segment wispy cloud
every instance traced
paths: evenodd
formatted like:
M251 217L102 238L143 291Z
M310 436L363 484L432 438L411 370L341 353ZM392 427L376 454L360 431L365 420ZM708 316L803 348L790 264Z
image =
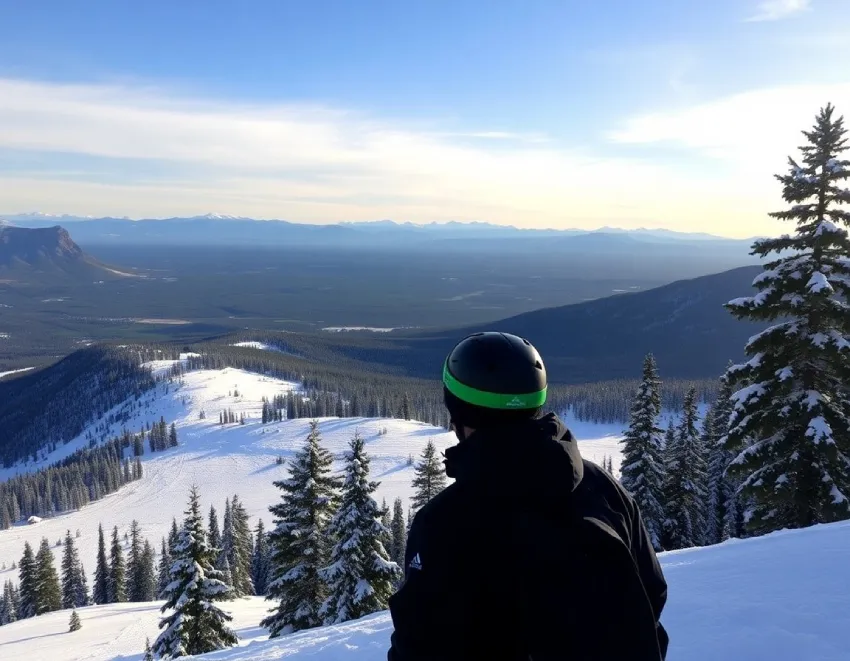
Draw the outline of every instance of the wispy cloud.
M811 7L811 0L763 0L758 6L755 14L745 19L748 22L755 22L774 21L786 18L804 11Z
M808 102L803 113L800 98L830 98L841 103L840 95L786 92L744 103L745 115L735 98L673 113L634 118L611 136L616 147L601 145L598 151L578 150L532 139L534 135L472 130L459 134L362 115L334 108L287 104L250 106L179 96L164 90L94 85L65 85L0 78L0 151L32 154L38 168L20 159L20 168L0 168L0 211L28 210L141 217L190 215L214 209L220 213L313 222L386 218L417 221L484 220L527 226L653 225L747 235L763 231L764 212L771 207L770 174L783 163L784 154L766 165L754 151L772 146L766 130L754 144L747 131L768 116L784 136L808 125L815 110ZM700 159L728 153L766 167L741 179L736 170L707 176ZM674 167L633 147L665 142L678 144L690 153ZM781 110L795 98L800 117Z

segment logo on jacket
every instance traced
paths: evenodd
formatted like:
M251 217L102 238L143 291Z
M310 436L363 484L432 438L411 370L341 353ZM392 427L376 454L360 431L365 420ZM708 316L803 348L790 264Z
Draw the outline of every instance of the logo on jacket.
M423 567L421 562L420 555L417 553L414 557L409 564L409 568L421 571Z
M518 397L514 397L514 398L506 402L505 406L512 408L521 408L525 407L525 401Z

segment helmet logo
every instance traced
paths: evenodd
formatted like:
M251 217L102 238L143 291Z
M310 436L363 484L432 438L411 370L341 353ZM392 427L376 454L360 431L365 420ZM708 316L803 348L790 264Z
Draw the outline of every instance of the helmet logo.
M518 397L514 397L514 398L510 400L505 403L506 406L512 408L520 408L525 407L525 401Z

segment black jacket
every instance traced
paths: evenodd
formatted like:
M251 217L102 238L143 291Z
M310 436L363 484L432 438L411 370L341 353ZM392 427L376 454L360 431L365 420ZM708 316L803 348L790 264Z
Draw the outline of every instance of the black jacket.
M416 513L407 542L405 582L389 602L395 627L388 661L660 661L666 654L667 636L659 620L666 598L666 584L635 503L611 476L590 462L582 461L575 438L554 415L496 432L478 433L446 451L447 474L457 480Z

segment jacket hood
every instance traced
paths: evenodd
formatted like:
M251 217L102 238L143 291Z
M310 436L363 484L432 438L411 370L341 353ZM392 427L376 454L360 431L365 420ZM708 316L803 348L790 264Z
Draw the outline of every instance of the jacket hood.
M445 451L447 475L460 483L475 481L498 485L516 495L518 500L536 504L567 499L583 479L583 463L576 440L561 420L553 413L540 418L529 420L513 425L477 431L460 443Z

